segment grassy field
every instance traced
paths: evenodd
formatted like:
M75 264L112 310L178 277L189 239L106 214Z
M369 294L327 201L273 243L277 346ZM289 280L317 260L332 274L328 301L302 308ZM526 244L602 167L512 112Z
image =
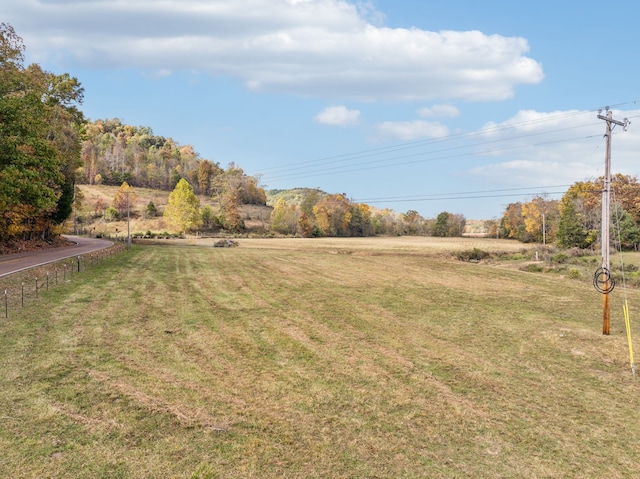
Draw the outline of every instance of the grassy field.
M601 336L601 298L587 280L574 280L561 275L525 272L495 264L471 264L448 259L447 251L476 245L401 238L354 240L240 240L239 248L217 248L168 243L134 248L82 274L83 278L49 291L9 320L0 319L0 477L31 478L282 478L637 478L640 455L640 388L631 375L621 310L622 289L613 292L612 335ZM640 302L639 291L629 290L632 320ZM516 243L481 243L500 252Z

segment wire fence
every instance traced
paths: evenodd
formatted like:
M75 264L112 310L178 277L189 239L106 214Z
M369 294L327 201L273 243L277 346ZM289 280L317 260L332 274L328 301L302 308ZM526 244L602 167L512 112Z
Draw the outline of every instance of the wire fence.
M37 300L42 293L56 287L67 283L81 277L81 273L99 264L126 249L124 244L116 243L106 249L67 258L25 270L9 275L0 278L0 318L8 319L13 311L24 308L30 302Z

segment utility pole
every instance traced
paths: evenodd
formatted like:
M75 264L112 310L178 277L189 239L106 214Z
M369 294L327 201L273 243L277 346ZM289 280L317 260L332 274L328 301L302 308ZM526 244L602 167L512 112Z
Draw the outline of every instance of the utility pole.
M127 247L131 249L131 244L130 225L130 201L129 197L130 189L127 189L126 193L127 195Z
M610 238L610 187L611 165L611 145L612 133L614 126L622 126L625 131L629 123L626 117L623 121L613 120L612 113L606 106L606 116L601 115L601 109L597 117L606 122L606 131L605 135L606 141L605 168L604 183L602 193L602 210L601 233L602 265L601 264L602 278L603 310L603 335L610 335L610 309L609 294L613 288L613 283L610 273L610 262L609 258Z

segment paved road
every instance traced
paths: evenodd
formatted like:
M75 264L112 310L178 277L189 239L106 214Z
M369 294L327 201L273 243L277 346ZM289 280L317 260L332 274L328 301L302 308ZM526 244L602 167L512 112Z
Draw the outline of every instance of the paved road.
M20 271L75 256L107 248L112 245L111 241L99 239L73 236L65 236L68 240L77 243L71 246L41 250L37 251L4 255L0 255L0 277Z

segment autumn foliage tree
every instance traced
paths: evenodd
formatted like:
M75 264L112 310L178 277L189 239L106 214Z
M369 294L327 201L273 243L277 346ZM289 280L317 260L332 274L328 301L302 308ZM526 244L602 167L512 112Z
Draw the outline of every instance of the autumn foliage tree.
M0 22L0 242L9 243L17 239L29 240L38 237L47 239L55 235L55 226L65 220L71 213L74 193L74 172L79 162L79 133L83 118L76 105L82 102L83 91L77 80L66 74L58 75L45 71L35 64L24 67L24 46L21 39L10 25Z
M295 214L296 209L294 205L287 205L282 197L280 198L274 206L270 216L271 224L271 229L282 234L294 234L296 229Z
M200 202L189 183L184 179L180 179L175 188L169 195L168 202L164 210L164 217L169 225L174 231L183 232L187 232L197 230L202 224L202 217L200 211Z
M424 218L415 210L409 210L405 213L401 214L401 217L405 226L405 233L411 235L415 235L419 234L423 232L424 222Z
M560 218L558 232L558 239L561 246L593 247L599 240L600 235L602 190L604 186L604 179L601 177L594 181L584 182L578 182L572 185L563 196L560 202ZM612 204L611 216L612 220L612 226L617 225L612 232L611 237L616 239L621 246L634 249L638 246L635 240L636 230L640 224L640 185L636 177L620 174L616 174L611 177L610 185Z
M508 205L501 220L500 236L516 239L523 242L536 241L540 243L544 237L548 243L554 242L557 246L565 248L575 247L584 249L596 247L600 240L602 212L601 207L604 179L601 177L593 181L580 181L571 185L559 201L537 197L526 203L513 203ZM623 249L638 249L640 238L640 184L635 176L616 174L611 177L610 187L612 203L610 213L612 230L610 235L613 242Z
M349 228L352 216L350 201L347 199L345 194L332 194L326 196L319 201L313 208L314 213L319 231L322 236L350 236L350 230Z
M279 196L273 207L270 218L272 230L281 234L298 235L304 237L337 236L370 236L376 234L376 230L379 220L367 204L354 202L348 199L345 194L328 194L317 189L307 189L302 188L291 190L293 194L287 196L288 203L283 196Z
M369 236L373 234L373 228L371 210L368 204L361 203L356 203L351 205L351 215L350 228L351 236Z
M558 202L554 200L548 200L539 196L534 198L530 201L522 204L522 218L524 225L524 230L521 230L521 234L527 234L522 240L537 242L554 242L558 216L559 215L558 206Z
M500 236L504 238L515 239L520 239L525 228L522 216L522 203L517 202L515 203L510 203L503 214L500 225Z
M466 218L461 214L454 214L444 211L439 213L431 229L431 235L439 237L458 237L463 235L466 223Z
M129 211L131 207L131 205L135 203L137 196L134 190L127 182L123 182L117 191L112 201L112 207L116 209L120 217L125 217Z

